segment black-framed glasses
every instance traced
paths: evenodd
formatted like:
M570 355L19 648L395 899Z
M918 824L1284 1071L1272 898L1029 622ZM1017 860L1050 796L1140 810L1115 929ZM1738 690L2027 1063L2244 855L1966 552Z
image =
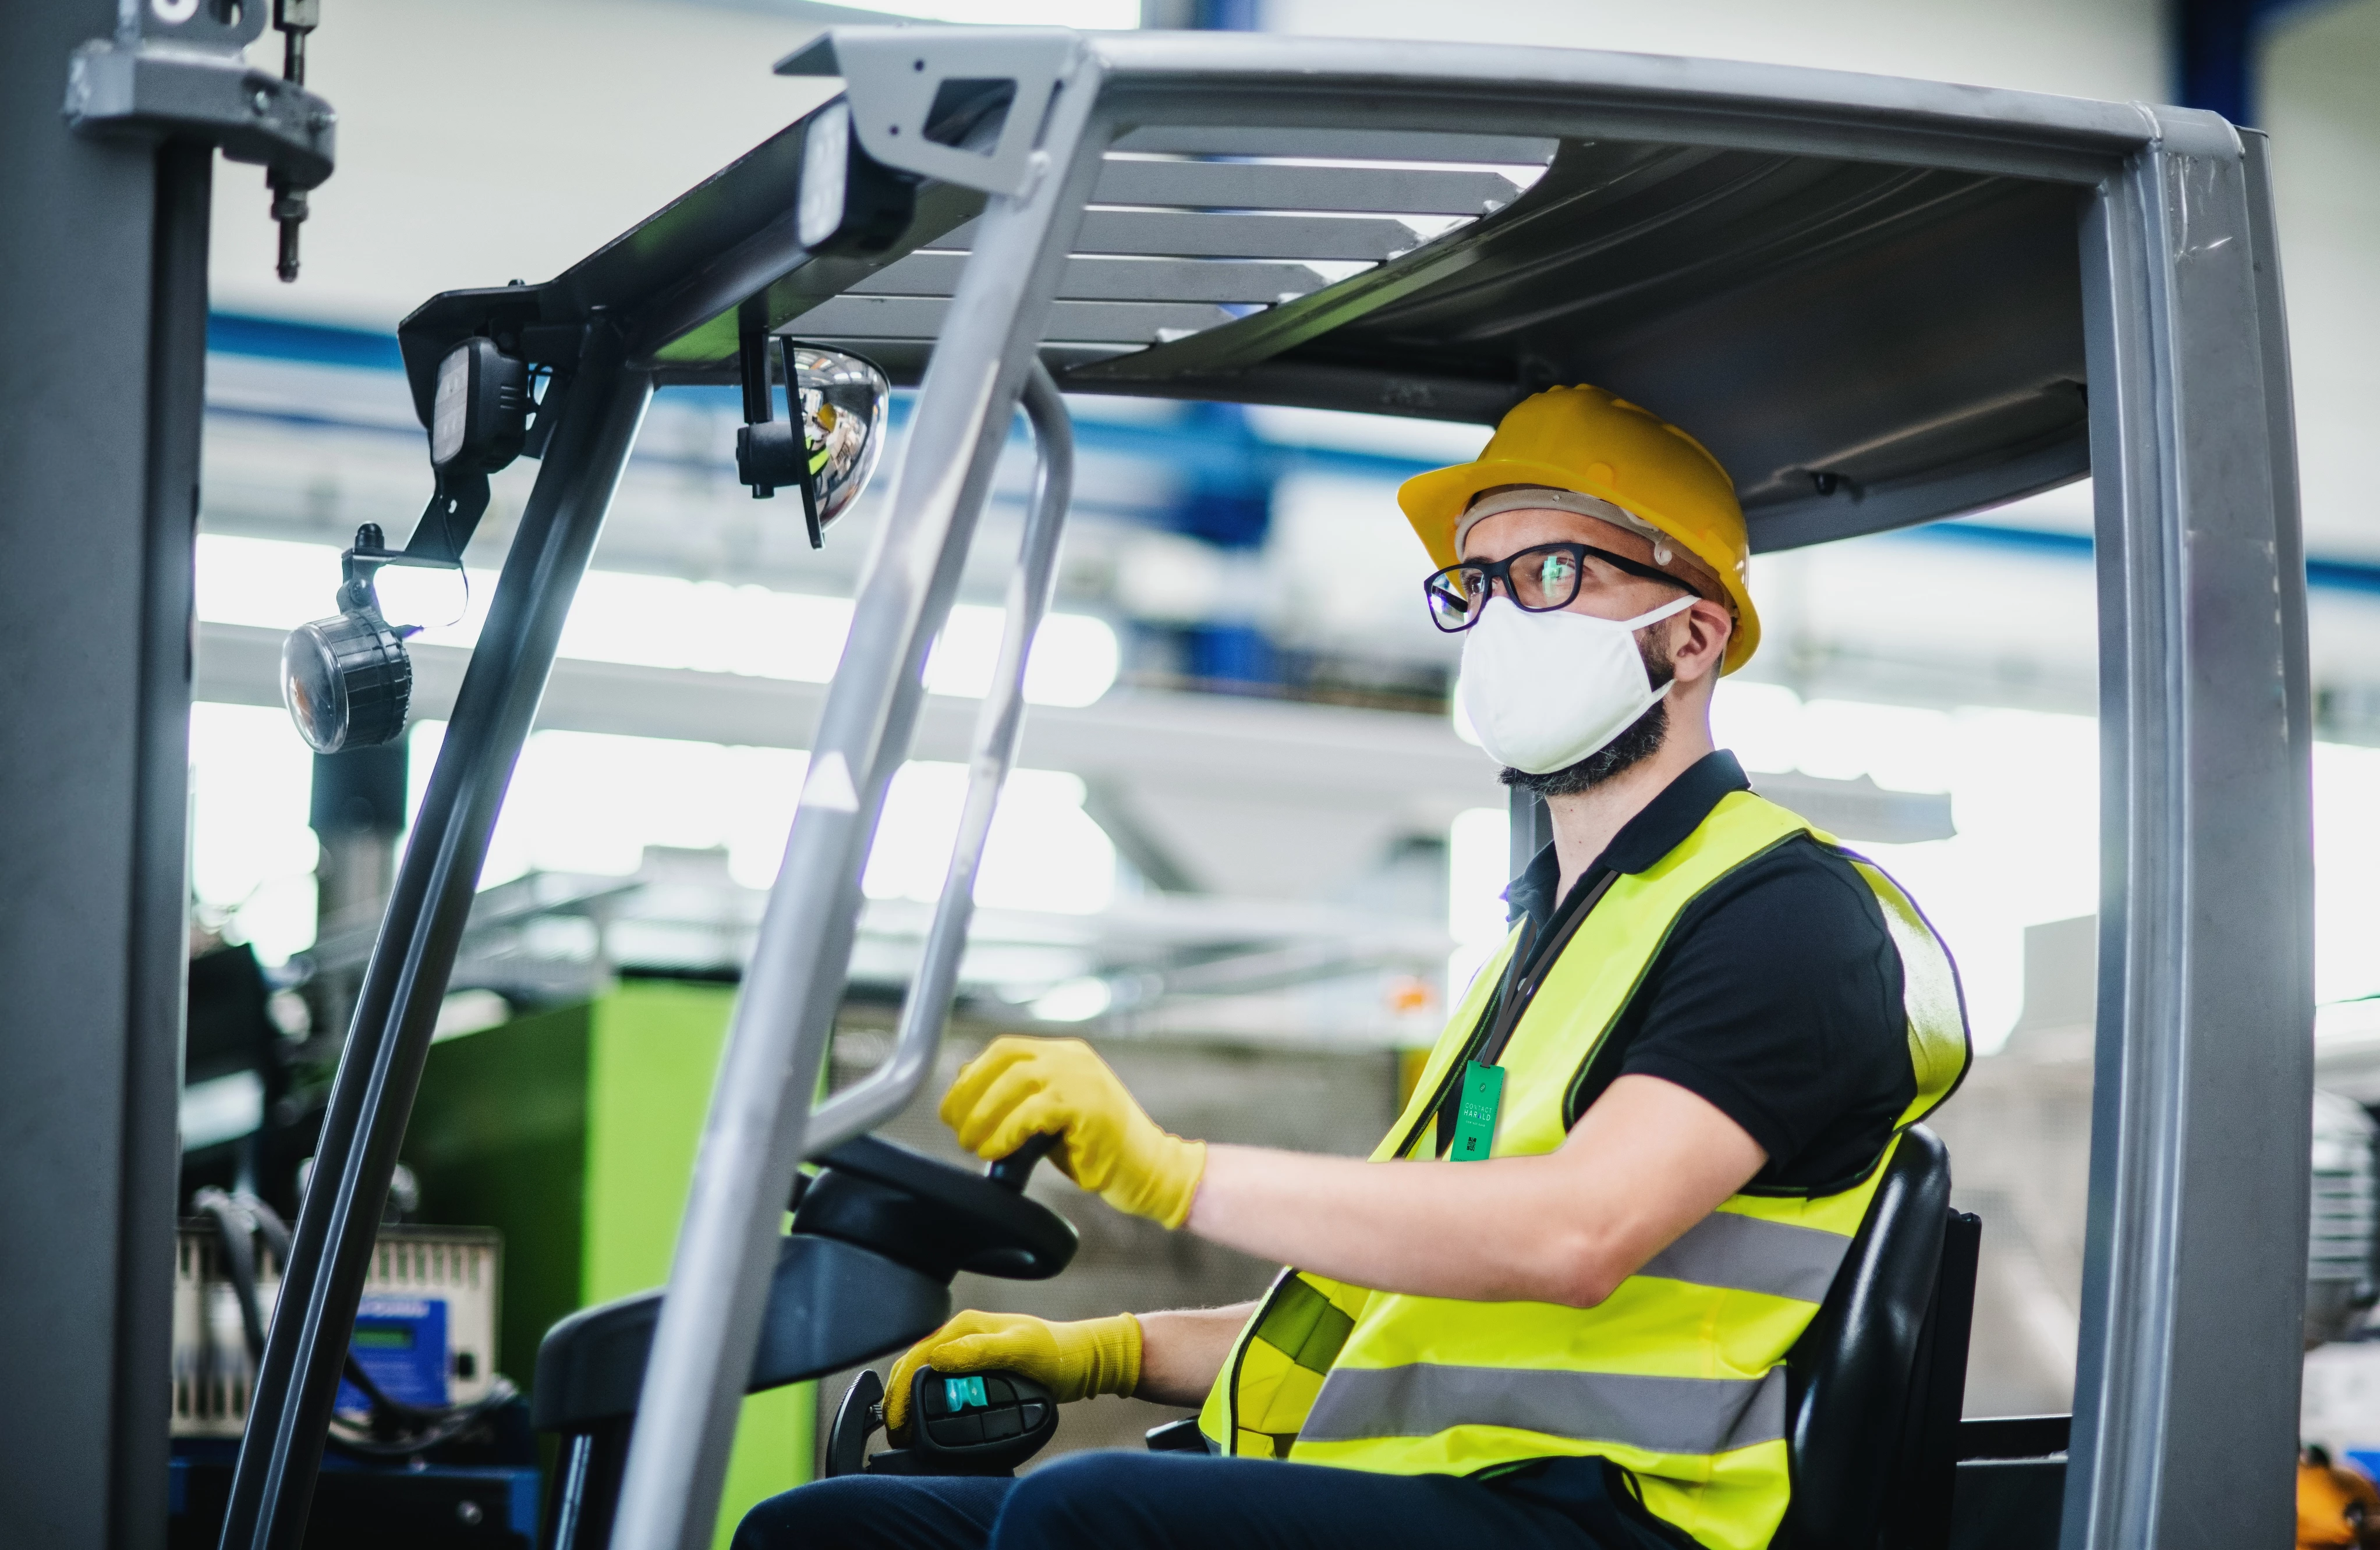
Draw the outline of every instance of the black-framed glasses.
M1443 632L1460 632L1472 626L1500 582L1507 597L1524 612L1549 612L1565 608L1575 599L1589 557L1625 575L1660 582L1691 592L1695 589L1677 575L1648 564L1585 543L1563 541L1530 547L1499 561L1464 562L1434 573L1423 584L1432 621Z

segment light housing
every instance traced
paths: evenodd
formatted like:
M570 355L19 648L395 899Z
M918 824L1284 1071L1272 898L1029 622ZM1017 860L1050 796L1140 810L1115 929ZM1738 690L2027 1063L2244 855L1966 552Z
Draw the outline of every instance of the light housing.
M401 636L368 603L298 627L285 640L282 658L282 699L301 736L317 754L334 754L348 748L388 744L403 733L412 682L410 660Z
M915 212L914 178L868 157L853 134L849 103L837 101L814 116L806 131L796 200L796 236L803 248L814 252L870 253L888 248L908 225Z
M510 464L523 451L531 405L526 362L504 354L492 339L476 335L460 343L442 359L436 377L430 433L431 464L442 473L492 473Z

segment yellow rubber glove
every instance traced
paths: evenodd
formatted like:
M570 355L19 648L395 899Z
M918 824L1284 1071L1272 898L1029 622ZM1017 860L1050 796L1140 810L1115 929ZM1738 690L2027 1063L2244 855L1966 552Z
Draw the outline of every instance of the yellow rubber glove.
M1062 1140L1051 1157L1070 1178L1119 1209L1177 1229L1186 1219L1205 1169L1207 1144L1172 1135L1151 1120L1111 1070L1085 1041L1003 1035L963 1069L941 1106L940 1115L967 1150L987 1160L1006 1156L1037 1133L1057 1133Z
M1020 1374L1044 1385L1062 1404L1101 1394L1130 1395L1139 1383L1143 1332L1131 1314L1074 1323L1052 1323L1024 1314L967 1311L960 1314L899 1358L888 1381L884 1410L889 1433L906 1429L913 1375L923 1365L950 1375L996 1370Z

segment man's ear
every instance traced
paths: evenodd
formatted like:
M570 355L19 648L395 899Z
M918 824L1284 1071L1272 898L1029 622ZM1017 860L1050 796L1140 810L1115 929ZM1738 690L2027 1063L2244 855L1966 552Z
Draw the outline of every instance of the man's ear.
M1693 667L1692 677L1706 676L1717 679L1732 631L1732 620L1725 606L1699 598L1677 617L1687 624L1682 640L1676 641L1671 652L1673 672L1682 667Z

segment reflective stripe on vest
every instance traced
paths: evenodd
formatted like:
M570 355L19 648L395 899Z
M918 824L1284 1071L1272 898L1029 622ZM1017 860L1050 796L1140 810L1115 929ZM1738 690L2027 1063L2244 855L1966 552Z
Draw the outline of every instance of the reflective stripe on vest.
M1645 1265L1637 1275L1812 1302L1822 1301L1847 1250L1850 1239L1840 1234L1718 1210L1703 1219Z
M1335 1370L1306 1418L1299 1441L1318 1444L1376 1436L1427 1437L1463 1425L1505 1427L1584 1441L1617 1442L1656 1453L1712 1454L1783 1438L1786 1420L1785 1371L1779 1366L1760 1379L1672 1377L1573 1370L1535 1370L1417 1363L1390 1368Z
M1826 1195L1740 1193L1683 1234L1592 1309L1533 1302L1480 1303L1373 1291L1287 1269L1239 1336L1201 1415L1202 1430L1224 1452L1395 1472L1476 1473L1546 1456L1606 1456L1633 1472L1647 1508L1715 1550L1757 1550L1773 1537L1789 1496L1784 1357L1818 1310L1898 1139L1863 1177ZM1547 1154L1565 1141L1586 1069L1686 907L1730 871L1802 833L1839 851L1874 892L1901 962L1915 1096L1898 1122L1912 1124L1949 1094L1967 1066L1966 1033L1954 967L1936 935L1892 879L1780 807L1742 791L1724 797L1688 839L1645 873L1621 875L1546 973L1500 1059L1507 1073L1492 1156ZM1410 1104L1372 1160L1431 1155L1429 1131L1518 935L1478 975L1431 1055Z

